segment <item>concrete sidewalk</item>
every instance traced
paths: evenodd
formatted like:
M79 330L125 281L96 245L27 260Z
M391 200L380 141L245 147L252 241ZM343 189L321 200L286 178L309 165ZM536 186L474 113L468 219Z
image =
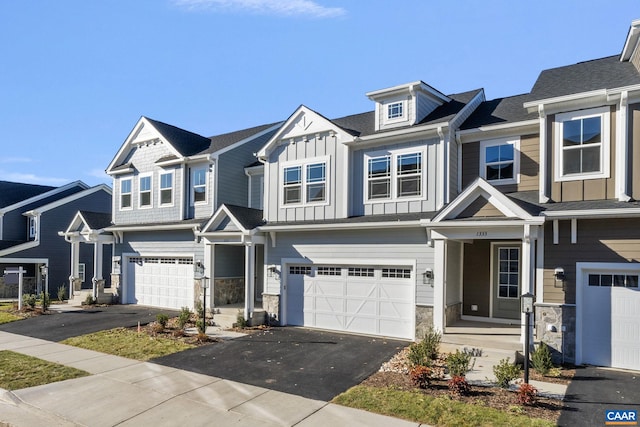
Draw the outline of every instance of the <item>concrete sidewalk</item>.
M0 350L9 350L84 370L92 374L86 377L9 392L0 389L0 424L18 427L47 426L156 426L185 424L191 426L207 425L234 426L298 426L305 427L333 425L366 426L419 426L415 423L298 396L146 362L142 362L6 332L0 332Z

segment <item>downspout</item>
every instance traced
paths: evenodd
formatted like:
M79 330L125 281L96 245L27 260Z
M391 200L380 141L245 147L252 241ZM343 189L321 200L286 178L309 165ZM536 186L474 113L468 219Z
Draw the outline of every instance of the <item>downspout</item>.
M549 165L547 163L547 147L546 118L546 113L544 109L544 105L540 104L538 107L539 121L540 129L539 127L540 151L540 161L539 192L539 203L547 203L549 199L547 191L547 177Z
M620 95L620 108L617 117L617 122L616 131L617 135L616 142L616 171L615 175L616 183L616 195L619 201L627 202L632 199L629 194L628 181L628 95L628 91L623 91Z

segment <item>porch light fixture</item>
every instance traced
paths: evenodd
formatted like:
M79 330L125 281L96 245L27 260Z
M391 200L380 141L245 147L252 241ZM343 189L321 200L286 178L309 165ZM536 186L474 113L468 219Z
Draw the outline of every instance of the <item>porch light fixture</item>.
M529 382L529 356L530 338L530 334L531 314L533 313L534 303L534 295L528 292L521 296L521 311L525 316L525 331L524 354L524 381L527 385Z
M564 282L566 278L564 269L561 267L556 267L554 271L554 279L557 281Z
M427 268L423 274L423 284L431 284L433 287L433 277L434 279L433 271L431 268Z
M48 267L44 264L40 266L40 272L42 276L46 277L48 274Z
M205 269L203 264L201 260L199 260L194 263L194 278L197 279L203 279L204 277L204 273Z

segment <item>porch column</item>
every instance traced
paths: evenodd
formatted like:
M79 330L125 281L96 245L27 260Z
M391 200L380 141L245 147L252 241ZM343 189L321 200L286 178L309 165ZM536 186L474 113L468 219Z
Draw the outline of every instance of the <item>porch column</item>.
M97 241L98 242L94 242L94 258L93 262L94 266L94 275L92 279L92 294L93 298L98 298L98 285L99 281L103 280L103 246L101 242Z
M254 279L255 257L255 248L252 242L245 243L245 301L244 316L245 320L249 321L253 314L254 308Z
M446 264L445 266L447 245L446 240L439 239L441 240L434 240L434 280L433 303L433 328L442 333L444 332L445 297L446 271Z
M521 289L520 294L531 293L535 293L534 282L535 251L532 250L532 246L536 239L537 235L537 227L526 224L525 223L522 241L522 262L521 285ZM525 345L524 341L525 333L525 314L521 312L521 341ZM533 334L528 335L533 339Z
M69 288L69 295L71 299L73 297L74 289L74 279L78 277L79 252L80 247L79 246L79 241L75 240L70 241L71 245L70 267Z

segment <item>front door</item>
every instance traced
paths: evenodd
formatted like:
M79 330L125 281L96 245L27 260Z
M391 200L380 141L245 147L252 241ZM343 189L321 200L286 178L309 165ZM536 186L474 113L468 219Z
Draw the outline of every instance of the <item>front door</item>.
M520 319L520 305L521 257L520 255L521 251L520 245L510 244L495 244L492 253L492 292L493 304L492 317L496 318L513 319Z

